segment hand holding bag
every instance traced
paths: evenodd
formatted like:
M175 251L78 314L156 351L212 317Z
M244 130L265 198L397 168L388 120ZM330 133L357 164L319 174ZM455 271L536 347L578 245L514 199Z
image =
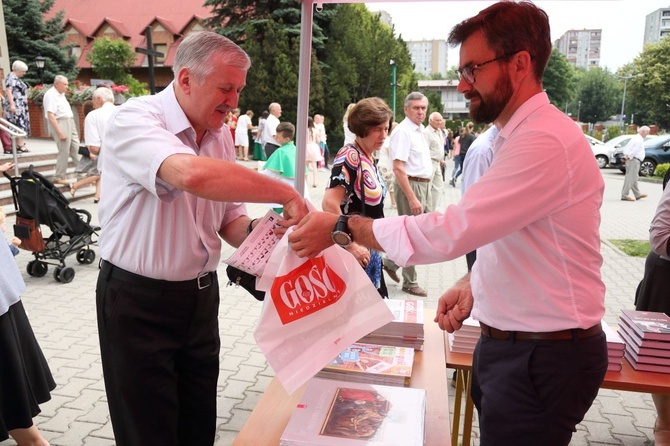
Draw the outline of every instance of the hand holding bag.
M393 316L387 305L383 302L369 279L354 257L340 246L331 246L314 259L300 259L287 243L290 230L281 239L265 268L263 275L256 285L256 289L267 291L262 312L254 332L256 342L287 392L292 393L312 377L348 346L374 330L392 321Z

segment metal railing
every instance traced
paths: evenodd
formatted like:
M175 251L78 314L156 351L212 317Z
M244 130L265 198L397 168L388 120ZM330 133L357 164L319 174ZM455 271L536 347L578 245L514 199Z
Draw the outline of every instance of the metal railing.
M24 130L16 126L5 119L0 117L0 130L7 132L11 136L14 167L15 176L19 177L18 158L17 151L16 138L24 138L28 135Z

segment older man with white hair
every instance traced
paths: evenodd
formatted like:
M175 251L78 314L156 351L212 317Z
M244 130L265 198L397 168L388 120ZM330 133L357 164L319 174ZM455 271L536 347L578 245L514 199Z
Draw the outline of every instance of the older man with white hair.
M624 148L623 152L626 162L625 161L626 173L621 198L622 201L635 201L647 197L647 194L641 193L638 187L638 183L640 163L644 160L645 156L644 139L650 134L650 128L647 126L641 126L638 130L638 134L632 137L628 143ZM635 199L631 198L629 194L632 189Z
M444 164L444 134L442 133L441 126L445 122L440 112L432 112L429 117L429 126L424 128L423 133L429 147L432 166L432 176L430 182L430 196L429 211L436 211L441 204L441 200L444 193L444 181L441 168Z
M74 198L77 189L87 184L95 183L96 189L93 202L98 203L100 199L101 185L100 178L102 167L99 156L108 121L115 108L114 103L114 94L112 90L106 87L99 87L94 92L92 96L93 110L86 115L84 125L85 144L89 150L88 163L95 163L92 173L72 184L70 191ZM77 171L81 170L79 168L86 157L82 155Z
M58 148L58 153L55 173L53 182L61 184L69 184L66 178L66 174L68 163L70 156L76 163L78 159L79 138L71 107L65 96L69 83L67 78L62 75L56 75L54 79L54 85L44 94L43 104L44 112L49 124L49 132L56 143Z

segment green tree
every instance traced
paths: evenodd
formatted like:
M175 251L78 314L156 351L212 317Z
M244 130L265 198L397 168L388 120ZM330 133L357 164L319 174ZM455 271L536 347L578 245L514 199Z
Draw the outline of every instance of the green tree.
M28 85L35 85L41 81L34 61L37 55L45 56L45 66L42 76L44 82L50 83L57 74L64 75L73 80L77 75L76 60L68 55L69 47L62 45L65 38L62 25L64 12L60 11L51 19L45 21L42 16L53 8L55 0L2 0L3 11L5 18L10 64L17 60L22 60L30 67L23 79Z
M597 121L607 120L610 116L617 114L617 98L620 97L620 88L616 79L607 69L603 69L599 67L595 67L590 69L584 73L579 82L577 100L581 102L579 106L580 121L594 123Z
M642 76L632 78L627 81L626 110L627 116L636 111L636 122L654 123L663 128L669 128L670 122L670 39L663 39L655 44L646 44L641 54L635 58L631 66L626 68L625 72L619 74L636 75Z
M555 47L552 51L548 64L543 77L543 86L552 104L560 109L564 109L565 104L571 102L575 95L575 69L567 60Z
M93 69L101 78L111 80L117 84L123 83L127 78L130 72L130 68L135 62L137 57L133 49L129 43L121 39L112 39L108 37L102 37L95 40L89 53L86 58L91 64Z

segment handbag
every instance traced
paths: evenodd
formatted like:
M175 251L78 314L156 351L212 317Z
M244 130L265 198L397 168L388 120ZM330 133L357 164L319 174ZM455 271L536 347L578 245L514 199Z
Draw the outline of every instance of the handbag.
M227 285L232 286L240 287L240 286L250 293L253 297L259 301L263 301L266 293L263 291L256 290L256 276L241 270L228 264L226 271L229 281Z
M85 156L90 157L90 153L89 149L85 146L80 145L78 150L78 154L81 155Z
M20 248L34 252L40 252L45 250L46 246L39 227L33 219L22 218L17 216L14 226L14 233L21 241Z

